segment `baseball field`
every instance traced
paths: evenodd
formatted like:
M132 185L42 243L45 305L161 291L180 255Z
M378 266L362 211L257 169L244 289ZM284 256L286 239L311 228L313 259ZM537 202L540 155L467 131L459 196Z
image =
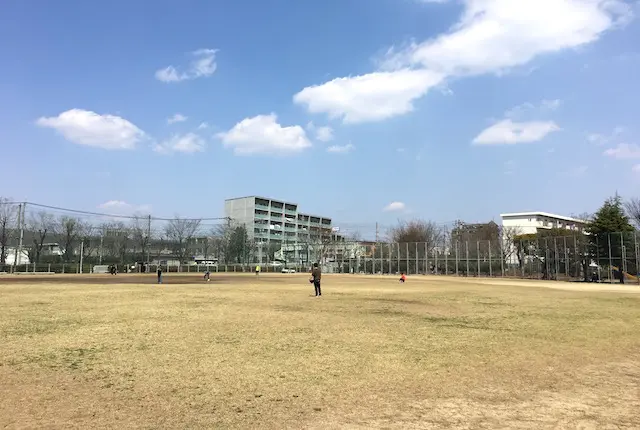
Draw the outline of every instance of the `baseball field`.
M0 276L0 428L237 429L499 429L640 429L640 290L637 285L601 287L593 284L413 276L403 285L390 276L323 275L323 297L315 298L306 274L213 274L209 283L199 275L167 274L162 285L155 284L155 275L28 275Z

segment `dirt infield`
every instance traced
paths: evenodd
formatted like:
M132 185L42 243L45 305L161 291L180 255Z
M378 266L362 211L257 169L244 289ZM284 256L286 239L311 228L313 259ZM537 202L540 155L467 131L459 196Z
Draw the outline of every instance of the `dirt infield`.
M409 277L407 285L422 285L426 287L438 285L444 288L448 285L457 286L466 284L503 287L541 288L579 292L640 294L640 285L632 283L623 284L593 283L584 283L504 278L470 278L446 276L429 276L415 275ZM41 274L20 274L16 275L0 274L0 285L54 284L118 285L148 285L157 284L157 277L155 273L149 274ZM257 276L252 273L237 273L213 272L210 282L204 282L203 273L163 273L163 285L197 285L201 284L214 285L230 284L245 285L249 284L264 285L279 285L292 283L305 285L309 275L305 273L286 274L276 273L264 273ZM323 279L327 285L346 284L358 288L365 288L372 283L377 283L381 280L389 281L389 286L397 287L394 276L385 275L335 274L324 274Z
M119 274L115 275L105 274L65 274L43 275L0 275L0 284L31 284L36 283L101 285L108 284L157 284L157 274ZM211 283L232 283L242 279L243 284L253 279L261 283L277 283L294 278L300 279L307 276L306 274L278 274L258 275L253 274L211 273ZM183 285L204 283L203 273L190 273L184 274L170 273L163 275L162 280L163 284L174 284Z

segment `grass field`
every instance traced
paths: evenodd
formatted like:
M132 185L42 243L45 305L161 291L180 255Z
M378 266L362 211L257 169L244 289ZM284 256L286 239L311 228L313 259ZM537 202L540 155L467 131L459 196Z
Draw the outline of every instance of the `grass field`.
M577 429L640 428L640 298L638 286L623 286L629 293L597 290L557 283L427 277L412 277L402 286L392 277L323 276L323 297L316 299L305 275L215 276L209 284L196 277L168 277L162 286L153 284L152 276L62 278L58 275L47 278L0 277L0 428L156 428L323 429L336 428Z

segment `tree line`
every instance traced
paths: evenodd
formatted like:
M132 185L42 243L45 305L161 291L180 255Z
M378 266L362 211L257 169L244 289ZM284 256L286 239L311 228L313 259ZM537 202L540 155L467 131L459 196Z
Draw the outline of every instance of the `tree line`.
M585 222L584 229L580 231L560 228L540 229L535 233L525 234L517 227L502 227L493 222L474 224L456 222L452 228L448 229L433 222L419 219L401 222L389 232L389 240L395 244L406 244L394 250L376 249L375 258L422 259L426 256L441 255L454 256L461 261L488 259L505 265L515 263L524 272L527 264L532 262L540 267L545 278L551 278L560 272L568 272L577 277L589 277L589 267L594 261L601 265L622 268L631 273L637 273L638 233L640 226L640 199L636 198L624 202L619 195L607 199L594 214L582 214L577 217Z
M633 262L626 263L625 256L633 233L640 227L640 199L632 199L625 202L617 195L606 200L600 209L592 215L585 214L578 217L587 221L586 234L563 229L542 230L534 234L522 234L517 227L505 228L492 222L476 224L456 223L450 229L431 221L417 219L400 222L390 230L386 238L387 246L374 246L370 257L377 258L422 259L426 256L449 254L463 260L491 259L506 264L514 259L522 270L531 259L543 265L547 277L557 271L558 261L580 262L581 267L574 269L586 274L590 260L611 260L612 264L631 266L636 270ZM24 227L23 248L32 263L61 262L76 262L80 254L89 262L115 263L144 262L168 255L186 264L196 254L206 259L212 257L225 264L244 264L256 261L257 254L273 261L281 246L275 243L260 244L252 241L245 225L234 225L230 220L207 230L201 220L176 217L170 220L159 230L152 229L150 216L133 216L125 220L112 220L97 224L69 215L56 216L45 211L29 212L21 222ZM0 198L0 264L5 264L9 248L17 246L19 209L17 204L6 198ZM309 259L321 259L335 252L334 236L324 235L315 239L297 239L301 255L307 253ZM53 255L46 248L49 243L58 243L60 255ZM341 241L357 243L361 241L357 232ZM355 250L350 255L364 256L363 252Z

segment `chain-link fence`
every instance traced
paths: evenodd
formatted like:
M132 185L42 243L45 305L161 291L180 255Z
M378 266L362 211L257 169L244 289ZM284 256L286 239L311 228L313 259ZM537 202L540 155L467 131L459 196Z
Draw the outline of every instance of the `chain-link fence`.
M259 264L262 272L307 271L313 262L321 263L324 271L330 273L399 274L427 274L473 277L512 277L538 279L638 282L639 250L639 232L611 233L596 237L574 231L519 235L507 234L494 224L487 224L480 228L456 228L437 233L431 241L414 242L364 241L348 240L336 234L301 240L294 238L275 241L262 241L253 239L249 228L226 218L180 218L166 219L149 216L125 216L78 212L30 204L21 204L4 201L0 203L0 272L90 273L97 267L115 266L119 272L149 272L161 267L166 272L253 272ZM474 241L474 235L483 237Z

